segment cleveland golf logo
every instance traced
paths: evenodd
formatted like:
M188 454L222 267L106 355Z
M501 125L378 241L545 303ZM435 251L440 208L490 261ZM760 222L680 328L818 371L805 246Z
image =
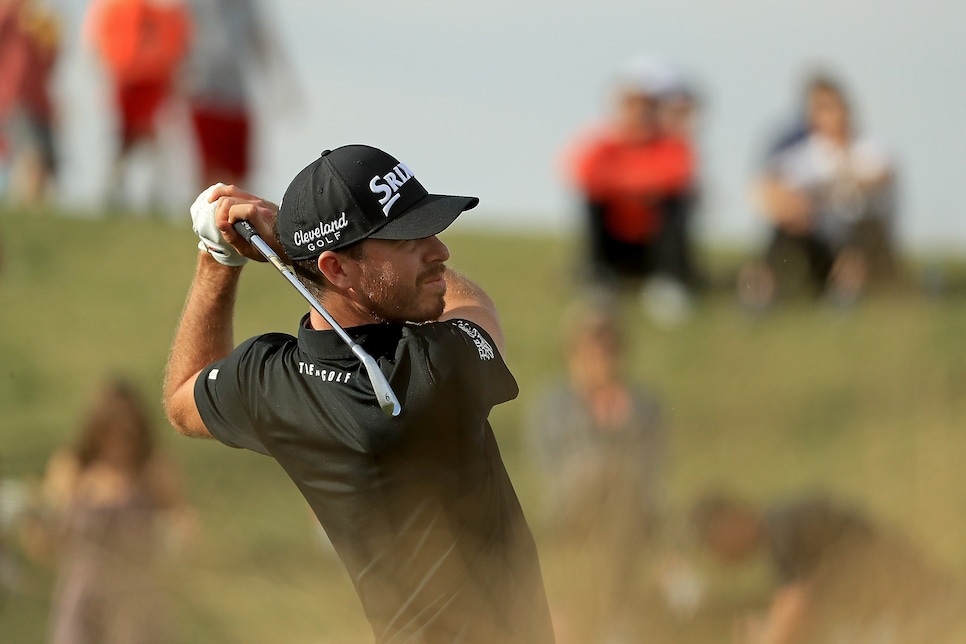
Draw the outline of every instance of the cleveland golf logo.
M369 184L369 188L373 194L381 194L379 201L383 212L388 218L390 210L393 205L400 197L399 190L406 182L414 176L412 171L403 163L398 163L393 170L382 176L377 175L372 178Z
M295 232L293 241L295 245L300 247L306 244L309 251L313 251L339 239L341 235L340 231L348 225L346 214L342 212L341 217L330 222L321 222L315 227L306 231L300 230Z

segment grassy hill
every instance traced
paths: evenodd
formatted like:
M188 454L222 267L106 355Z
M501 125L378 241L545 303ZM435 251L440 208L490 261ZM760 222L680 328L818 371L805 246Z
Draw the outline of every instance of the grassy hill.
M99 220L7 211L0 214L0 464L4 478L39 478L52 450L69 442L88 401L104 376L119 373L132 377L148 395L166 449L182 471L186 494L199 513L199 528L165 573L181 642L369 642L368 629L341 565L317 542L306 505L280 469L268 458L174 435L164 422L159 403L162 370L194 267L195 243L189 225L136 217ZM700 302L693 320L670 332L653 327L633 299L625 302L624 321L630 331L629 371L661 392L672 428L672 455L668 486L674 508L680 510L710 486L728 486L761 501L818 488L859 503L884 524L899 529L948 570L966 576L966 470L961 463L966 441L966 300L956 294L933 298L909 289L871 297L847 312L805 301L791 302L759 319L740 311L727 290L712 291ZM539 485L524 446L521 421L537 387L561 370L559 314L573 292L574 242L566 239L446 233L455 266L484 284L499 305L508 340L508 361L522 387L519 399L495 409L492 419L509 470L541 542ZM293 331L307 305L271 268L258 265L245 270L236 319L236 340L269 330ZM42 641L52 579L50 568L22 561L18 589L0 604L0 640L13 643ZM715 641L708 633L730 633L731 608L764 599L768 580L753 573L731 588L715 586L710 611L671 628L680 642ZM565 564L544 557L550 598L564 596L572 584ZM728 261L717 261L714 276L726 280Z

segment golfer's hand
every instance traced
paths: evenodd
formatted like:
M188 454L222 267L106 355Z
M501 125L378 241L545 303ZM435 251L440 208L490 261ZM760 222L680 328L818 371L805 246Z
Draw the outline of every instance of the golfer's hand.
M198 196L190 208L193 230L200 237L199 249L206 251L221 264L228 266L240 266L245 264L248 260L237 251L222 234L217 225L217 209L220 198L214 195L215 191L227 186L219 183L211 186Z
M211 227L215 232L214 239L208 239L199 233L203 244L211 243L219 251L224 251L231 257L236 257L237 264L228 264L212 251L210 245L206 249L220 262L227 265L240 265L249 259L265 261L259 252L233 229L234 222L241 220L249 221L261 238L279 254L283 261L287 261L287 257L275 241L273 229L273 225L278 209L277 205L231 185L215 184L199 196L196 205L203 201L205 205L203 209Z

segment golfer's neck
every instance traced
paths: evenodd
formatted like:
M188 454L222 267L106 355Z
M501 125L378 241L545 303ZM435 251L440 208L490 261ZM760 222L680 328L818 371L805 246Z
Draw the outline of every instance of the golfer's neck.
M336 297L329 297L324 304L325 308L340 326L347 328L381 322L381 320L375 317L367 310L361 307L357 303ZM310 326L316 330L330 330L334 328L327 322L323 316L314 309L310 309Z

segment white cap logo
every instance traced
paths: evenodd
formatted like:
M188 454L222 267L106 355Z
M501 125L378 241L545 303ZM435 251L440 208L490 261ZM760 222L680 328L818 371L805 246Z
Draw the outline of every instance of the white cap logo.
M369 188L373 194L382 194L379 200L383 213L388 217L392 206L400 197L399 190L403 185L414 176L413 172L404 164L400 162L396 165L392 171L382 176L377 175L372 178L369 184Z

